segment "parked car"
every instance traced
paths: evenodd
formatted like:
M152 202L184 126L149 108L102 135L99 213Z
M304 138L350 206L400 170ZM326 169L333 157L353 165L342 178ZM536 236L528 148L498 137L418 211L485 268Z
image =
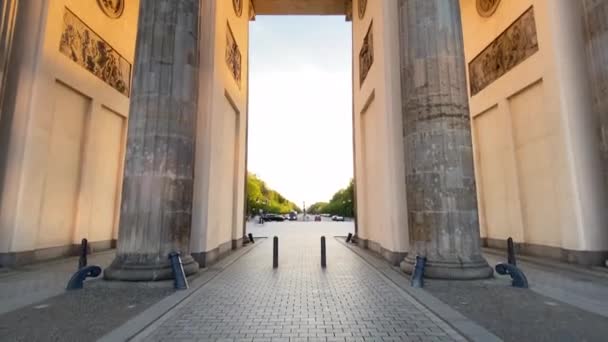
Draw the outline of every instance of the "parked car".
M283 216L275 214L268 214L264 215L264 221L271 221L282 222L286 219Z
M316 215L314 219L315 222L319 222L323 220L322 219L320 215Z
M288 214L289 216L289 221L297 221L298 217L298 216L297 212L293 211Z
M345 221L344 217L336 215L335 215L331 217L332 221Z

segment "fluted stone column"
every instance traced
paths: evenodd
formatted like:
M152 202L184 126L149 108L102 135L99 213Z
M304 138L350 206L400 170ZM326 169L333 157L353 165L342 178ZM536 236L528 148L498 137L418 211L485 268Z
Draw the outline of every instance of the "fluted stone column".
M172 277L168 254L173 251L180 251L186 273L191 274L198 270L198 265L192 258L189 251L193 189L194 147L197 108L198 76L198 26L199 0L142 0L140 4L135 60L133 87L131 97L126 159L124 175L117 256L112 264L105 272L105 279L130 280L141 281L167 279Z
M481 255L471 136L459 0L399 0L402 88L405 156L406 163L407 207L412 249L400 267L408 273L412 271L415 255L427 257L425 276L433 278L456 279L468 279L485 278L492 275L492 270Z
M584 40L586 48L588 73L591 81L591 87L593 99L593 108L595 113L599 116L601 125L601 149L603 157L604 167L604 178L608 184L608 0L582 0L584 15L585 35Z
M14 33L14 29L19 1L17 0L0 0L0 110L2 106L4 96L6 80Z

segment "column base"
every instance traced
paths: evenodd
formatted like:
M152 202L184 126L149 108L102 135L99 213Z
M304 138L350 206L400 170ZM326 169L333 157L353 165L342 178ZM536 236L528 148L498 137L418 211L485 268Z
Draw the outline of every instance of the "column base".
M436 260L428 259L425 266L424 277L434 279L459 280L466 280L485 279L493 276L493 270L485 260L480 257L480 259L475 261L464 263L460 260ZM401 270L409 274L413 272L415 261L415 255L410 256L408 255L400 264Z
M142 260L153 259L145 255L130 255L128 256L117 256L109 267L104 270L104 279L108 280L131 281L156 281L172 279L174 278L172 269L168 259L160 261L156 258L148 262L141 262ZM187 276L197 273L199 269L198 263L189 255L182 258L182 263L185 274Z

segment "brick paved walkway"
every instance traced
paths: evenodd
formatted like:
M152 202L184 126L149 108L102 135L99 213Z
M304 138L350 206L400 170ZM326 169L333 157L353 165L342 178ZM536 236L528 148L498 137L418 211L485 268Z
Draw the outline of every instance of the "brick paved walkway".
M356 255L327 234L328 266L326 270L320 269L320 244L317 226L311 230L310 223L291 223L281 232L279 269L272 270L272 239L268 239L192 295L188 301L183 303L139 335L135 340L172 341L399 341L463 341L464 339L445 323L384 277Z

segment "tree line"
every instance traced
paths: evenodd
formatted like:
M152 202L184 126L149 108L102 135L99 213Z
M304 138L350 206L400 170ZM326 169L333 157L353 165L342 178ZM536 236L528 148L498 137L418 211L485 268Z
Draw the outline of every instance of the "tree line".
M318 202L313 204L308 208L307 212L311 214L324 214L337 215L345 217L355 217L354 198L354 179L351 179L347 187L339 190L334 194L329 202Z
M278 192L272 189L262 180L252 173L248 172L247 174L246 195L246 211L248 216L258 214L262 209L265 213L286 214L293 211L301 212L300 208L292 202L288 200Z

